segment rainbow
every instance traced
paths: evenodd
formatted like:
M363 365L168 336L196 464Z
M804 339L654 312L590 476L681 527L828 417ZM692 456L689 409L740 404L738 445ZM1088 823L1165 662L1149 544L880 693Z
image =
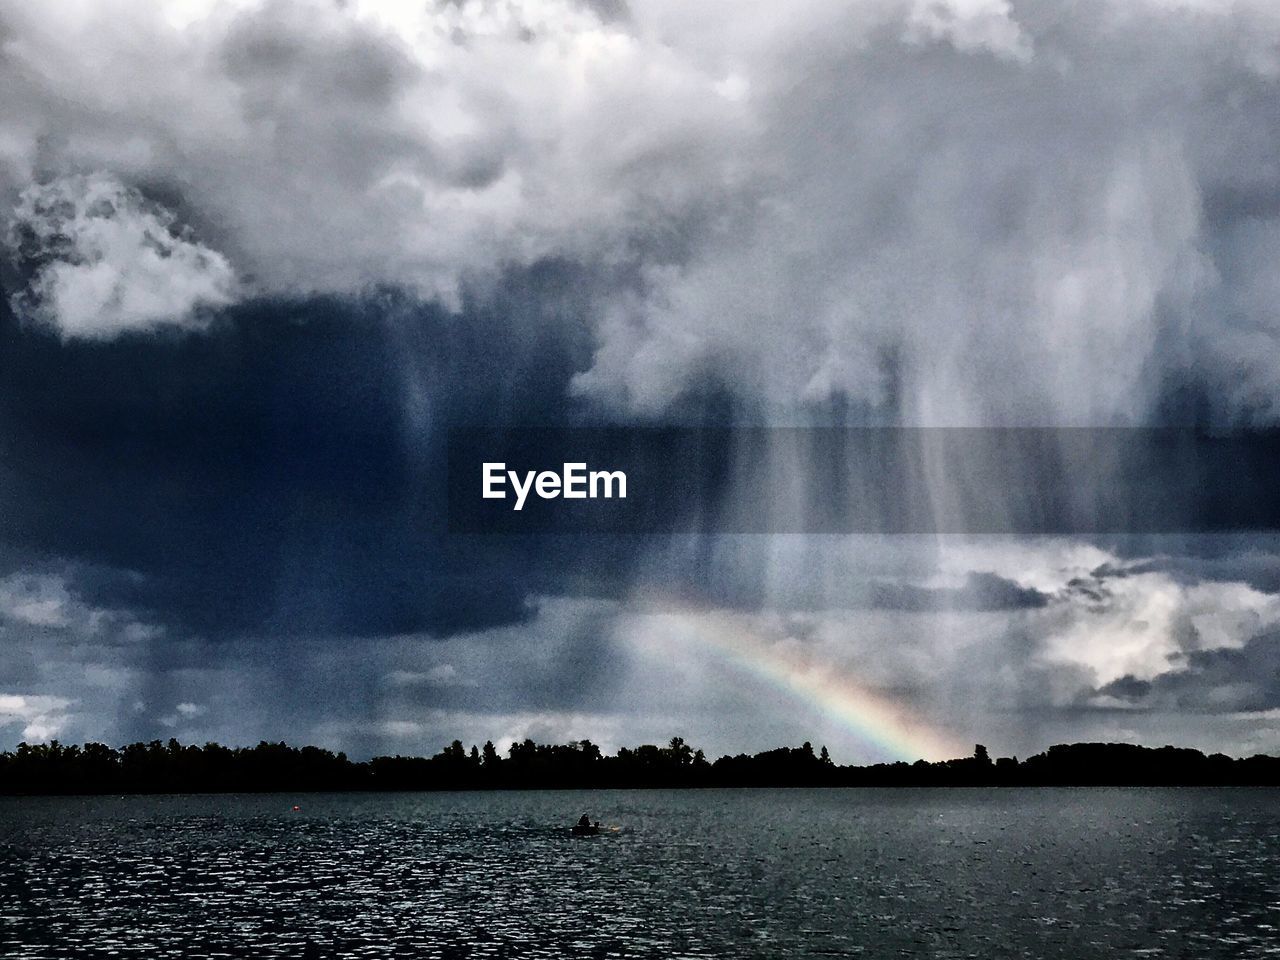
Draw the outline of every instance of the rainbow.
M919 759L940 760L967 756L971 751L902 704L892 700L826 663L813 661L792 646L766 640L752 633L742 620L721 612L696 611L661 614L681 639L690 639L734 668L765 681L835 721L885 759L912 761Z

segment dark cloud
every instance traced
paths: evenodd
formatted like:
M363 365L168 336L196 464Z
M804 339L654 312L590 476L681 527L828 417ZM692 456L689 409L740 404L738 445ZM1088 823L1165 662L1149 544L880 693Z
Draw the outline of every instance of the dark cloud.
M955 588L933 588L907 584L878 582L869 586L869 606L887 610L921 611L957 610L984 611L1038 609L1047 605L1051 599L1049 595L1033 588L1025 587L991 572L970 572L963 586Z
M1094 571L1094 576L1100 581L1149 573L1165 573L1184 583L1194 583L1206 580L1226 582L1243 582L1262 592L1280 593L1280 543L1273 534L1260 532L1246 536L1204 536L1193 538L1165 538L1164 542L1145 542L1136 559L1121 566L1106 565ZM1164 553L1171 546L1178 548L1178 553ZM1141 555L1157 551L1157 556Z
M1239 648L1224 648L1192 651L1178 658L1174 668L1146 682L1125 676L1097 691L1101 695L1116 698L1147 709L1233 714L1268 711L1280 708L1280 633L1268 632L1251 638Z
M1151 690L1152 685L1150 681L1140 680L1129 674L1098 689L1097 693L1103 696L1116 698L1128 701L1137 701L1146 697Z
M1083 0L1065 17L1057 0L735 6L568 0L531 4L222 3L190 24L176 5L124 4L101 10L51 0L0 11L0 182L6 230L0 332L0 681L6 735L289 737L374 751L449 735L586 734L613 714L619 740L684 720L735 746L771 696L765 730L792 733L823 718L673 642L658 664L612 634L619 616L645 604L727 608L800 623L772 634L987 742L986 723L1011 743L1042 747L1063 721L1150 717L1275 708L1277 537L1104 537L1020 546L861 537L446 537L438 510L445 429L598 423L1242 425L1274 423L1280 397L1274 268L1280 249L1277 15L1262 2L1186 10ZM945 517L964 490L996 517L1018 505L982 471L960 476L950 460L931 472L927 506ZM1112 492L1068 477L1048 454L1036 466L1088 502ZM1177 506L1172 480L1148 499ZM1047 486L1033 483L1020 500L1038 506Z
M627 0L582 0L585 6L595 12L603 22L608 23L628 20L631 15L630 7Z
M443 472L443 426L475 419L516 424L573 415L563 387L575 368L572 276L550 267L458 315L391 299L252 304L226 313L209 335L199 338L126 336L110 343L68 343L6 318L0 328L0 434L4 439L5 540L16 568L34 556L60 557L68 564L75 590L98 605L129 607L192 632L361 633L459 630L525 618L527 594L560 562L572 565L573 552L513 538L445 537L438 508ZM608 568L608 547L593 550L601 569ZM554 314L530 322L531 308Z

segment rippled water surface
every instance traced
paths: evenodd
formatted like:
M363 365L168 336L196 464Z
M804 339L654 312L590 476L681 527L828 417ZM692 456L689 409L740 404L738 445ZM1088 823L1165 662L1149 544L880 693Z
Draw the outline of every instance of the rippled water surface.
M65 957L863 957L1247 957L1280 954L1280 794L1265 790L1078 790L737 791L91 798L0 800L0 957ZM564 828L584 810L618 830L577 839Z

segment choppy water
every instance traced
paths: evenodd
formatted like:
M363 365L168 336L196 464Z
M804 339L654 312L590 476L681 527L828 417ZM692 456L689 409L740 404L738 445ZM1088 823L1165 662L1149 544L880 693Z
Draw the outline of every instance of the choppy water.
M736 791L29 799L0 801L0 957L103 957L761 957L1247 957L1280 954L1280 793L1265 790L1088 790ZM585 809L620 831L576 839L563 828Z

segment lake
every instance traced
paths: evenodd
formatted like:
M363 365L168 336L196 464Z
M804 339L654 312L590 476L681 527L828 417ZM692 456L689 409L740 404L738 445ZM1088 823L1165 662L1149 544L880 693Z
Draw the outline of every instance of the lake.
M191 796L0 799L0 957L143 957L761 957L1232 957L1280 955L1280 792L1264 789L868 789ZM584 811L615 829L594 837L572 837L566 828Z

